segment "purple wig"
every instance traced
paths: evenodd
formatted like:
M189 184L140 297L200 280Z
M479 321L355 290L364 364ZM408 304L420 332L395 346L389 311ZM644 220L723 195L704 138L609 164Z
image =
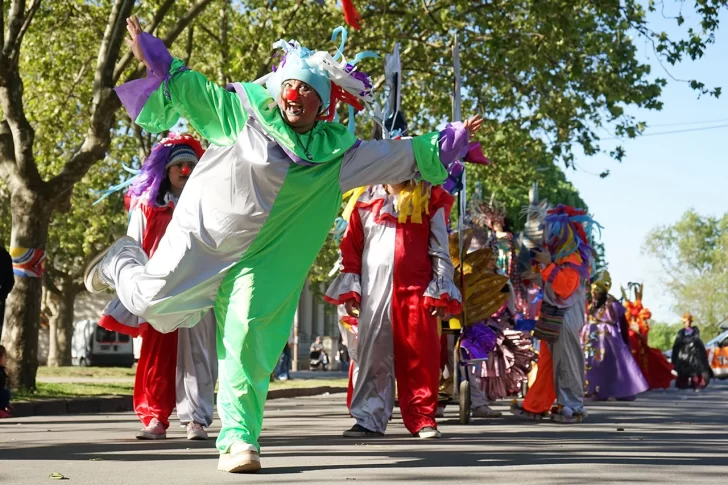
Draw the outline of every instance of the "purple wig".
M134 207L140 202L151 205L155 204L159 195L159 190L162 183L167 177L166 165L173 150L178 145L186 145L193 149L200 159L204 152L199 141L189 135L184 135L170 134L170 136L161 140L153 145L150 156L144 161L141 170L128 190L131 201L130 207Z

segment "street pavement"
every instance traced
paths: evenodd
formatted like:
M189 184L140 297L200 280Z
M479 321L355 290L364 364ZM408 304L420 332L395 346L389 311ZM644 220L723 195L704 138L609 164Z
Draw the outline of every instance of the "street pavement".
M193 485L244 483L397 483L560 484L645 483L666 484L728 484L728 382L713 381L709 390L698 393L673 390L648 392L635 402L590 403L588 421L579 425L523 422L510 415L498 420L475 419L468 425L458 424L456 407L448 408L446 417L439 422L445 437L437 441L421 441L408 436L397 410L386 437L370 440L341 438L341 432L352 425L341 394L270 401L266 409L262 445L263 472L259 475L232 475L216 472L217 454L213 442L186 442L183 431L174 420L165 441L138 441L132 438L140 425L132 413L21 418L0 421L0 485L34 485L53 482L48 475L60 472L72 485L156 484ZM494 408L505 411L509 403L503 402ZM217 433L218 420L211 431Z

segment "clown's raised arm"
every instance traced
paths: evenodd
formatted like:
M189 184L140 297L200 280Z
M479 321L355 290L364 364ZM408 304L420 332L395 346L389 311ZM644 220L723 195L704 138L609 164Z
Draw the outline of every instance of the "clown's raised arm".
M235 92L229 91L211 82L198 72L187 69L181 59L173 58L161 40L148 33L140 33L139 44L144 54L147 66L147 78L130 82L116 88L117 93L131 118L139 125L150 132L156 133L171 129L183 116L204 137L211 143L221 146L231 145L235 142L247 119L247 114Z

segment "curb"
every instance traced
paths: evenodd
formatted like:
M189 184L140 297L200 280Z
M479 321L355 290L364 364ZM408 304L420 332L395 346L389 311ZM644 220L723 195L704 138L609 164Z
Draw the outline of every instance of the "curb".
M14 417L48 416L55 415L125 412L133 410L133 398L130 394L126 396L106 396L69 399L53 399L12 403ZM322 387L279 389L273 390L268 393L267 400L321 395L346 392L348 388L342 387L320 386Z

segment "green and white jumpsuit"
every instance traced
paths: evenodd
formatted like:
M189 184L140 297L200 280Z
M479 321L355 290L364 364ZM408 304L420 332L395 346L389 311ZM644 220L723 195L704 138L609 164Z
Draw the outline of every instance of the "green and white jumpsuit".
M342 204L342 193L357 187L421 178L436 184L447 178L444 160L467 145L467 133L459 122L449 126L449 135L436 132L406 140L358 141L342 124L319 122L311 132L298 136L284 121L277 105L262 85L237 83L227 90L209 82L202 74L184 69L180 59L172 60L167 78L144 102L135 122L150 132L161 132L174 126L182 115L211 144L192 174L157 251L150 259L133 241L123 240L115 244L101 263L101 276L114 287L124 306L162 332L195 325L211 307L216 312L219 367L218 411L223 426L216 444L221 452L227 452L233 443L242 441L258 448L270 375L289 336L299 298L310 268L322 246Z

